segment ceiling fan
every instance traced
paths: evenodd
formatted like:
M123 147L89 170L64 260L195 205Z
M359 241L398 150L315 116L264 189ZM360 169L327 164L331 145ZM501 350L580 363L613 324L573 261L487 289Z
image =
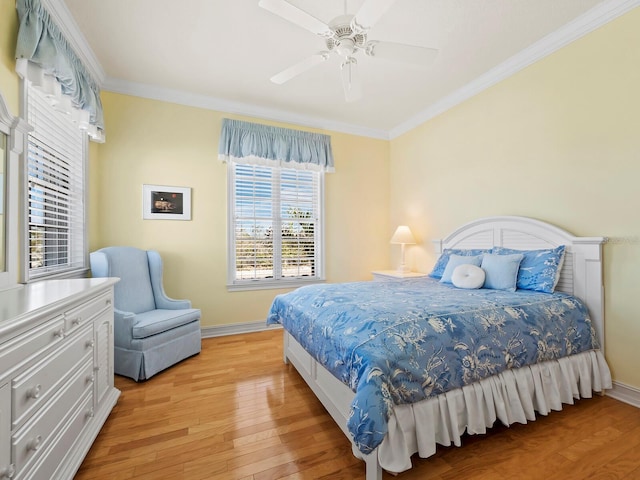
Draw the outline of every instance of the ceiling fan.
M346 101L354 101L362 97L362 92L355 55L362 51L367 56L408 63L420 66L426 66L434 60L437 54L437 49L422 47L391 42L368 40L368 32L396 0L365 0L356 14L352 15L347 13L347 0L344 1L344 14L336 17L327 24L285 0L259 0L259 6L283 18L324 38L327 50L320 51L282 71L271 77L271 81L277 84L282 84L328 59L333 54L342 57L341 74Z

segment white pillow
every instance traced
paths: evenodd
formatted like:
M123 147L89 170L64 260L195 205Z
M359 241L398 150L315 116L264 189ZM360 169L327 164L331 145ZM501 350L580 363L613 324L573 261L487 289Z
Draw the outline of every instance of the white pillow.
M483 269L478 266L470 264L463 264L456 267L453 272L451 278L452 282L455 287L466 289L477 289L483 286L485 279L485 273Z

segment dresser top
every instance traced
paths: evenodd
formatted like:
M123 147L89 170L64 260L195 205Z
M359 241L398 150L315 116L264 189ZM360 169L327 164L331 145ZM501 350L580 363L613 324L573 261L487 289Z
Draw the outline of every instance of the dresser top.
M81 279L70 279L46 280L16 287L8 290L0 291L0 338L5 334L23 325L32 319L66 305L82 299L104 290L117 282L119 278L83 278Z

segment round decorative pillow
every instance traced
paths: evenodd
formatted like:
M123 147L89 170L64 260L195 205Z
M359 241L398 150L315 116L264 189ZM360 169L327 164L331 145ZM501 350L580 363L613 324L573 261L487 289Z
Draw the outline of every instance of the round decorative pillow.
M485 273L483 269L477 266L469 264L463 264L456 267L453 272L451 278L453 285L459 288L468 289L477 289L483 286L485 279Z

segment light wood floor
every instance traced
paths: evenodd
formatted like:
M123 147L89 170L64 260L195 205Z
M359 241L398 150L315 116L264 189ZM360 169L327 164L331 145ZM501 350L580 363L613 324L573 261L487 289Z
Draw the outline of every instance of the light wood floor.
M218 480L321 479L364 479L364 464L353 456L348 441L292 367L282 363L282 338L280 329L258 333L203 339L203 352L140 384L116 375L116 384L122 395L77 474L76 480L159 479ZM414 458L414 469L394 477L385 473L385 479L409 480L492 479L640 479L640 410L607 397L595 396L525 425L497 426L486 435L465 437L463 448L441 447L436 455L427 459Z

